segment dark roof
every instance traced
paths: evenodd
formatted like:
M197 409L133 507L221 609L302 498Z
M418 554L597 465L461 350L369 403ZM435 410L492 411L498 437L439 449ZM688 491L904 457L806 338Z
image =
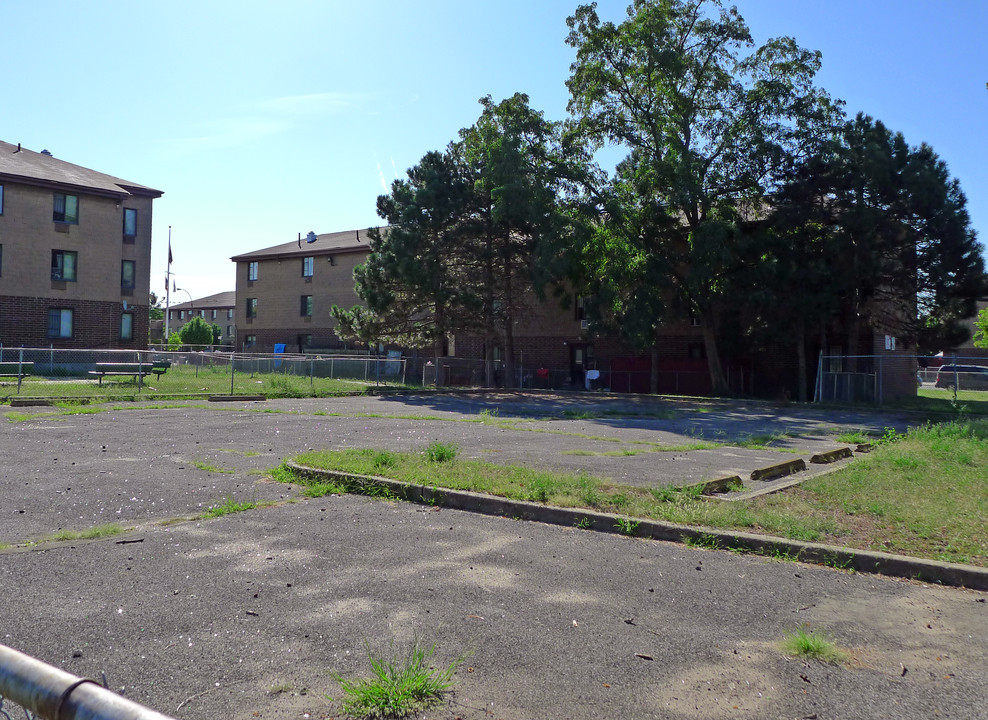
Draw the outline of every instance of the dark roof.
M155 198L161 196L164 192L69 163L44 152L34 152L0 140L0 178L6 178L24 183L59 188L72 189L110 196L138 195Z
M283 244L234 256L230 259L235 262L263 259L325 255L346 252L370 252L370 240L367 230L349 230L341 232L318 234L315 241L310 244L305 241L305 237Z
M236 295L235 291L228 291L183 303L170 305L168 309L196 309L227 308L231 308L236 306Z

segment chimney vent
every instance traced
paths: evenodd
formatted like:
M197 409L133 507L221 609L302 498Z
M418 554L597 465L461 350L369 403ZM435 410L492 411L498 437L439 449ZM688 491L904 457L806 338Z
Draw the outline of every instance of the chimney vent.
M47 149L43 149L41 152L42 155L46 155L47 156L52 157L52 153L48 150Z

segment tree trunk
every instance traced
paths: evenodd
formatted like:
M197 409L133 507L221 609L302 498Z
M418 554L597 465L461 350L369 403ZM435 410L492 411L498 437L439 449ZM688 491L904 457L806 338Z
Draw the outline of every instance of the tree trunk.
M709 314L703 317L703 336L713 396L725 396L729 394L729 387L720 361L713 319Z
M515 362L513 328L513 299L510 264L509 264L505 279L504 311L505 371L504 388L515 388Z
M653 395L658 394L659 388L659 348L657 343L652 345L650 356L650 368L649 391Z
M807 365L805 335L805 323L802 318L797 322L796 331L796 346L798 371L797 384L797 398L799 402L807 402Z

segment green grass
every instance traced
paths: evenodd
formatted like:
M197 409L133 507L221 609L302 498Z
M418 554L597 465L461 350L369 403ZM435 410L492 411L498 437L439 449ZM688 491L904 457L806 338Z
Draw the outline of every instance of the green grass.
M233 474L235 470L221 468L201 461L193 460L192 465L198 469L203 471L221 474Z
M368 656L372 671L372 677L353 680L335 675L343 694L340 699L343 712L355 718L402 718L438 704L451 687L454 673L466 657L461 657L449 664L438 668L432 667L435 644L425 648L416 641L405 654L388 658L375 656L368 647Z
M118 535L124 532L124 528L119 523L108 523L95 526L81 531L61 530L44 537L41 542L52 541L67 541L93 539L98 539Z
M211 506L201 514L201 518L216 518L231 514L245 511L257 508L260 504L254 501L238 502L231 497L227 497L222 504Z
M393 453L393 462L384 473L376 460L378 451L362 450L309 452L295 458L302 465L360 475L381 475L417 485L473 491L508 498L618 514L635 520L652 519L694 526L732 529L866 550L877 550L988 567L988 473L988 419L923 426L904 435L885 434L871 452L835 472L814 478L784 492L732 503L704 500L698 488L644 488L627 486L584 474L562 473L455 458L441 463L430 462L423 453ZM340 481L329 492L367 492L365 485ZM307 482L291 472L273 472L277 479L290 482Z
M170 369L159 378L152 375L144 378L140 386L130 377L105 378L102 385L89 378L46 379L39 368L38 375L25 378L18 393L17 383L0 383L0 399L16 397L53 397L86 399L96 403L117 400L152 400L156 398L192 398L215 394L231 394L231 375L229 366L223 365L196 367L192 365L172 365ZM281 373L251 373L238 371L234 374L233 393L238 394L263 394L270 397L327 397L361 391L376 384L373 380L361 381L300 376Z
M848 653L838 648L836 644L823 633L816 631L808 631L804 627L793 632L785 634L782 644L783 652L790 656L809 659L813 659L830 664L840 664L846 662L850 657Z

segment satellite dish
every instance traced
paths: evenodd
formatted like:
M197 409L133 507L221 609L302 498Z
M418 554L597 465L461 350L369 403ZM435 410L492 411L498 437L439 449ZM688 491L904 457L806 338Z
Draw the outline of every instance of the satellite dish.
M309 232L306 237L306 240L308 244L310 244L315 242L317 238L316 233L313 231L309 231Z

